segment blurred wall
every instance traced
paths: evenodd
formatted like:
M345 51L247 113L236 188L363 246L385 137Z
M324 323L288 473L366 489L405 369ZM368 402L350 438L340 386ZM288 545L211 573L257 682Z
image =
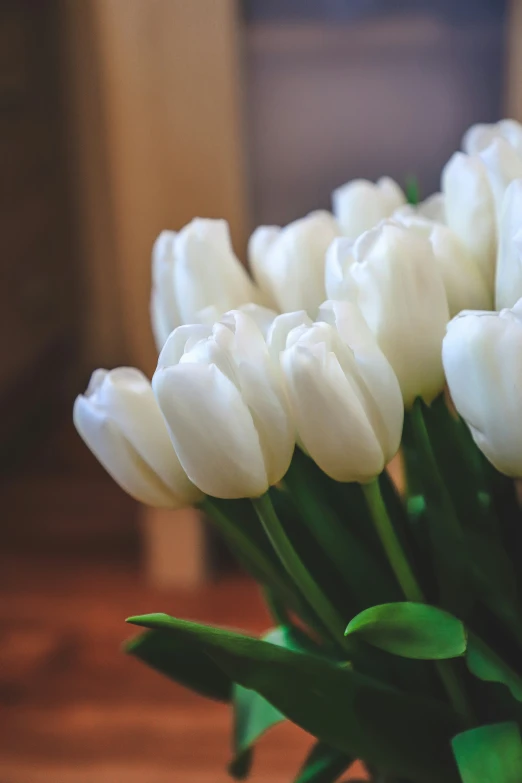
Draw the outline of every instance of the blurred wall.
M248 140L252 182L252 203L256 223L287 222L318 206L329 207L331 189L355 177L375 179L386 173L403 183L410 174L418 177L424 195L438 189L441 168L459 144L464 129L474 122L495 120L502 114L504 34L502 3L485 14L484 5L464 4L458 14L440 13L440 1L409 4L409 13L392 12L406 3L317 2L301 4L285 0L279 6L250 1L246 38L246 77L248 88ZM375 11L365 15L364 8Z

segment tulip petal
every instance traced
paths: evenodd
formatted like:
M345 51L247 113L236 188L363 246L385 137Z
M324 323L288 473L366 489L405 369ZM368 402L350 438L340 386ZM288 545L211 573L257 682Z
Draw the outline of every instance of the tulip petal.
M324 472L338 481L366 481L381 473L385 463L384 455L370 424L354 386L346 377L334 353L326 351L323 356L319 355L310 347L297 344L283 353L281 360L298 432L307 450Z
M134 368L121 367L111 371L107 376L98 394L98 404L103 405L124 437L151 469L174 494L180 497L179 505L183 506L201 499L201 494L189 480L178 459L173 447L162 415L148 380L140 371Z
M522 418L520 414L520 402L522 398L522 323L518 314L513 311L506 310L499 313L466 313L454 319L449 325L443 345L443 360L450 391L455 406L467 423L478 446L498 470L511 476L522 476Z
M184 469L192 482L208 495L223 498L256 497L268 490L268 480L259 441L259 437L250 413L234 383L214 365L195 363L185 363L176 366L159 368L153 377L153 389L169 428L176 452Z
M88 398L79 395L74 404L73 417L76 428L83 440L107 471L123 490L139 501L147 505L161 507L172 507L176 505L175 498L147 464L137 453L106 412L90 404Z
M379 347L375 337L369 328L359 308L352 302L335 302L327 301L320 307L320 315L327 322L335 326L341 338L353 352L360 391L369 419L381 445L386 463L390 461L399 449L403 425L404 409L401 391L397 377L390 364Z
M367 323L377 340L379 346L397 375L406 407L410 407L417 396L421 396L429 403L442 390L444 383L441 355L441 345L449 315L447 299L441 275L434 262L433 253L428 241L397 224L387 222L361 236L353 247L357 262L350 269L349 296L358 304Z
M225 220L213 220L196 218L178 233L176 243L176 262L174 270L174 278L176 294L181 320L186 323L195 322L198 313L204 313L207 307L214 306L221 315L230 309L255 300L255 289L246 271L234 253L231 244L228 226Z
M272 300L281 312L290 312L304 309L313 317L325 296L324 277L325 253L332 240L340 234L337 222L331 214L325 211L315 211L277 231L272 227L263 227L264 233L260 229L253 235L251 251L255 251L252 258L261 287L269 291Z
M406 198L403 192L396 182L388 177L383 177L375 183L362 179L353 180L338 188L332 194L333 211L341 227L343 235L353 241L364 232L374 227L382 220L391 216L394 211L406 203Z
M471 253L478 264L488 286L492 290L494 284L496 245L496 225L495 206L485 165L479 157L469 157L461 153L455 153L442 171L442 187L445 199L446 224L454 231Z
M522 255L520 241L520 233L522 229L522 180L518 179L512 182L507 189L504 197L499 224L499 245L496 274L495 305L497 310L513 306L522 295Z

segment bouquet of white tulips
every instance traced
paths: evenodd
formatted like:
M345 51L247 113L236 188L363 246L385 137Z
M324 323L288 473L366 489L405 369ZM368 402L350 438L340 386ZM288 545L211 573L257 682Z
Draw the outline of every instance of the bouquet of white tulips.
M522 125L509 120L472 127L442 173L442 192L421 203L409 203L400 187L390 179L350 182L333 193L333 213L319 210L285 227L258 227L249 243L250 276L234 254L225 221L196 219L178 232L162 232L153 249L152 323L160 355L152 383L136 369L98 370L73 410L77 430L115 480L140 502L174 509L196 503L207 513L247 571L260 583L275 625L262 639L158 613L128 619L146 630L127 644L128 653L204 696L232 704L235 724L230 774L240 780L249 776L256 739L269 727L288 718L317 738L295 781L301 783L333 783L359 758L373 780L414 783L518 783L522 780L522 521L514 480L522 476ZM396 487L386 467L400 453L405 486Z

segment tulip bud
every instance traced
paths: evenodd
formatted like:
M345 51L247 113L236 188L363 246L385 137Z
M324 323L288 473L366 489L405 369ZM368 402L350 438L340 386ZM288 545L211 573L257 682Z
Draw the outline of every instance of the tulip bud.
M280 315L275 318L271 326L267 335L267 343L270 354L275 364L279 366L281 352L286 348L288 336L290 332L303 326L311 326L313 322L305 311L303 310L289 313L285 313Z
M486 168L484 162L477 156L469 156L457 151L442 170L442 189L444 194L446 222L449 228L457 235L476 261L488 286L493 290L495 271L496 243L496 225L495 206Z
M405 217L401 222L411 230L426 238L430 243L433 253L435 262L442 276L447 297L450 317L454 316L464 309L491 309L493 297L474 259L456 235L447 226L417 217Z
M286 350L281 354L281 364L300 442L324 472L336 480L366 482L378 476L399 448L403 421L403 404L398 381L390 365L379 348L365 321L355 305L345 303L325 303L320 315L330 321L301 326L288 333Z
M350 239L354 240L365 231L374 227L383 219L390 217L394 211L406 203L406 198L403 192L396 182L388 177L383 177L375 183L362 179L357 179L349 182L335 190L332 194L333 211L339 223L343 235Z
M269 307L278 310L277 300L274 293L269 267L265 262L269 249L281 232L280 226L259 226L252 234L248 242L247 255L250 270L258 286L263 292L266 302Z
M477 155L488 147L493 140L499 137L505 139L522 157L522 126L519 122L509 119L504 119L497 123L491 124L476 124L470 127L464 135L462 143L462 149L469 155Z
M259 227L251 237L249 245L249 260L254 278L265 295L269 303L281 312L289 312L304 309L314 318L318 307L325 298L324 279L325 252L333 238L339 235L339 228L333 216L325 211L316 211L281 228L275 227Z
M290 419L280 373L271 360L263 335L253 319L244 313L233 311L212 327L198 326L181 326L170 335L159 357L157 369L153 379L153 388L166 421L180 462L190 478L204 493L221 498L258 497L283 477L290 463L295 443L294 429Z
M171 331L182 322L177 303L174 284L174 247L177 234L171 231L163 231L157 238L153 246L152 255L152 288L150 308L152 328L157 349L160 350Z
M223 220L195 218L179 232L165 231L160 234L153 247L153 286L151 304L153 328L158 349L162 347L169 333L177 326L183 323L211 323L229 309L257 301L259 294L244 268L232 250L228 224Z
M191 505L201 499L201 494L189 480L181 466L170 441L167 429L148 380L139 370L132 368L119 368L109 372L101 369L94 372L85 394L77 397L74 406L73 417L76 428L87 445L116 482L127 492L139 501L152 506L178 508Z
M353 245L350 258L341 264L345 269L341 285L335 290L329 285L328 295L332 298L343 292L344 298L358 304L381 349L396 373L402 392L405 406L409 409L417 395L429 402L442 390L444 383L440 349L449 315L448 303L442 277L428 239L416 231L392 221L387 221L359 237Z
M237 308L238 311L244 313L254 320L266 340L266 338L273 322L277 315L277 312L267 307L250 302ZM214 324L224 317L223 313L219 312L218 308L214 307L205 309L206 318L204 324Z
M502 202L507 188L513 180L522 177L522 159L511 145L503 138L500 137L493 140L491 144L480 153L480 157L484 164L487 174L495 206L497 218L499 219Z
M468 425L475 442L492 464L501 472L514 477L522 477L522 423L520 397L520 390L522 386L522 299L512 309L499 312L464 312L450 322L443 344L443 361L450 392L455 406Z
M517 179L510 184L504 196L499 225L499 244L496 274L495 309L500 309L513 306L522 296L522 179Z
M349 298L348 292L350 278L348 273L351 266L355 261L353 253L354 242L344 237L340 237L333 240L327 251L325 259L325 285L327 297L331 300L338 300L342 301Z

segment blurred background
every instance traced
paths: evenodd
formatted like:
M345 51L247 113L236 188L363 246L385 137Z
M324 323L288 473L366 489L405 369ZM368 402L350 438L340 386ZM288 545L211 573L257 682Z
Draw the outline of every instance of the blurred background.
M195 698L120 654L119 643L127 634L125 615L156 610L259 631L268 624L255 588L241 574L195 512L162 513L143 510L113 484L76 436L70 420L72 403L95 367L134 364L151 374L156 358L148 320L151 245L162 228L178 229L195 215L227 218L237 252L243 259L249 232L259 223L285 223L315 208L329 206L331 189L355 177L390 175L402 183L415 174L423 197L438 189L440 171L470 124L509 116L522 119L522 0L183 0L0 0L0 466L1 535L0 560L0 783L225 782L230 730L227 710ZM309 741L303 733L285 726L262 741L253 781L279 783L290 779Z

